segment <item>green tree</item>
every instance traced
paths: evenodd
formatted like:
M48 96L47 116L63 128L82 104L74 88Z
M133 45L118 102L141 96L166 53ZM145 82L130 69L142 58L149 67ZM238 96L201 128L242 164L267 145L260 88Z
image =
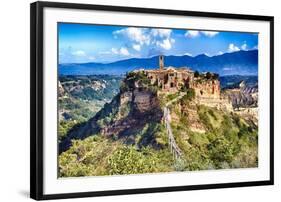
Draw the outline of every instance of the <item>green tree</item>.
M206 79L211 79L212 78L212 74L209 72L207 72L206 75Z

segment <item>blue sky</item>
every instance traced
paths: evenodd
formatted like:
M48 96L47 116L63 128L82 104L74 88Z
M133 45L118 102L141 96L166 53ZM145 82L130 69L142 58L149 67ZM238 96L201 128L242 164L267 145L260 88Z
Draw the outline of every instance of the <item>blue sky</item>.
M219 55L228 52L257 49L258 45L258 34L252 33L224 32L197 30L169 29L145 28L136 27L97 25L82 24L58 23L59 41L59 63L72 63L101 62L106 63L131 58L143 58L150 57L161 54L168 55L186 55L195 56L201 54L205 54L209 56Z

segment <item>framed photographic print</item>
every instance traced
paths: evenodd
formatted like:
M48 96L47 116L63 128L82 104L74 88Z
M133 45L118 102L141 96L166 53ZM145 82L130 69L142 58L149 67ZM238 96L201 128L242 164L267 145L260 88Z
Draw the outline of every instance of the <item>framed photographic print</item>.
M274 42L273 17L264 16L231 14L125 7L47 2L36 2L31 4L31 197L36 200L111 195L162 192L264 185L273 185L273 60Z

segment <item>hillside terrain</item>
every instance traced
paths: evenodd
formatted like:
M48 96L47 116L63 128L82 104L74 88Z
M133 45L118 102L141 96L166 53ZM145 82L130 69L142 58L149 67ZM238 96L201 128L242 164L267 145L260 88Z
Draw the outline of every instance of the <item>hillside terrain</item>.
M76 100L83 96L82 103L93 101L97 103L101 102L99 109L92 110L90 115L86 115L83 120L67 128L63 136L60 136L59 151L59 177L102 175L111 175L160 172L202 170L258 167L258 125L250 116L246 118L235 111L229 111L218 108L200 104L197 100L194 90L183 88L179 92L169 93L163 93L157 85L151 83L147 77L140 72L130 72L123 79L111 78L103 79L96 77L90 79L86 77L87 82L81 82L81 78L75 77L66 77L60 80L59 100L64 104L66 99ZM238 78L234 81L228 82L222 93L231 101L232 105L249 108L256 107L255 102L248 102L247 98L239 99L239 95L252 97L256 93L254 85L249 85ZM111 82L111 94L101 90L105 83ZM97 93L87 93L90 86ZM101 97L108 98L105 100L99 100L99 93L104 93ZM115 80L121 85L114 85ZM233 101L241 99L241 103ZM64 117L65 122L69 120ZM80 110L80 105L76 108ZM67 111L66 107L62 108Z
M86 121L90 118L94 116L105 104L111 101L114 96L118 94L120 83L123 77L105 75L101 75L97 76L94 75L90 76L60 76L58 83L58 99L59 126L59 135L60 139L65 136L69 129L76 125Z

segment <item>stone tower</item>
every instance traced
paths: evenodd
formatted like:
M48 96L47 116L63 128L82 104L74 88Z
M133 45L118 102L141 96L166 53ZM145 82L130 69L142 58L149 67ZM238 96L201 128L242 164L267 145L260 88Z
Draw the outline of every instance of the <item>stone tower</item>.
M160 70L163 70L164 68L164 57L165 56L161 55L159 57L159 66Z

